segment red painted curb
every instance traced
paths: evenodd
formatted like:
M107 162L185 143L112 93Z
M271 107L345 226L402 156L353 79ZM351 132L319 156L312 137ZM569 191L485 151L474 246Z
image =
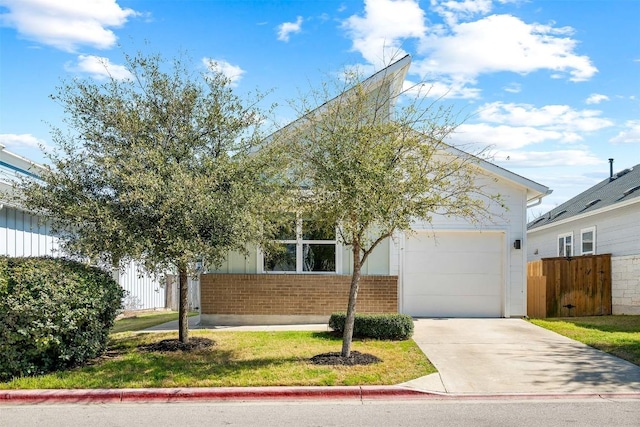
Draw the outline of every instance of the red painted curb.
M276 400L349 399L363 400L384 399L436 399L459 400L513 400L558 399L618 398L629 399L640 399L640 393L589 393L505 394L444 394L428 392L397 386L337 386L333 387L249 387L193 388L111 389L0 390L0 404L94 403L116 403L125 402L129 403L162 402Z
M212 388L176 388L164 389L160 388L142 389L54 390L8 390L0 391L0 404L70 403L102 403L125 402L169 402L207 400L249 400L304 399L355 399L398 398L402 397L411 398L438 397L438 395L395 386L369 386L365 387L353 386L337 386L333 387L256 387L236 388L232 387Z

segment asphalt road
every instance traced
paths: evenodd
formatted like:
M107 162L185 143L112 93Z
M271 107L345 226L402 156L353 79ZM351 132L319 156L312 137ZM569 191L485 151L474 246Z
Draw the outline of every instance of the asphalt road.
M39 426L89 427L140 426L160 427L167 426L177 427L198 426L299 426L303 427L326 426L452 426L530 426L534 427L561 426L631 426L638 427L640 418L640 399L569 398L563 399L521 400L489 399L467 400L374 401L356 402L317 401L283 402L279 401L247 402L179 403L166 404L42 405L0 406L0 427Z

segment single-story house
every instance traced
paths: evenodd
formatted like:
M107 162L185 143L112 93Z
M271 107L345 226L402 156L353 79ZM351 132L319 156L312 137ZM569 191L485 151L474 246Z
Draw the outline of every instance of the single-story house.
M23 207L6 200L0 200L0 255L15 257L60 256L57 237L52 233L50 226L39 217ZM146 309L165 308L166 302L164 282L159 277L140 271L135 263L129 263L115 278L127 293L124 303L126 309L137 310ZM41 165L9 151L0 144L0 192L11 193L13 182L21 176L28 176L38 180L38 174L44 169Z
M573 257L585 255L611 254L612 286L612 314L640 314L640 164L613 174L613 159L610 159L610 175L597 184L560 205L529 223L527 233L528 238L527 261L534 261L542 258L559 257Z
M491 218L482 224L471 224L461 219L435 215L431 223L414 223L412 233L401 233L382 242L371 255L363 267L357 310L362 313L400 312L419 317L518 317L527 315L526 262L526 212L528 204L534 203L550 192L548 188L479 158L476 166L477 178L490 193L501 195L507 208L491 204ZM326 322L331 312L346 311L352 265L351 250L337 242L335 230L318 231L305 221L298 221L297 232L283 238L281 243L287 247L288 256L277 261L269 260L258 248L249 248L248 255L231 253L220 269L201 275L201 323L215 325ZM369 90L399 91L410 63L408 55L367 80ZM463 156L469 155L452 148L442 155Z

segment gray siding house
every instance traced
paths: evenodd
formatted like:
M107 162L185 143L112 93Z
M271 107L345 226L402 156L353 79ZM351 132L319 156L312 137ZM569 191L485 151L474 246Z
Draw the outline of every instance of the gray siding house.
M570 257L599 254L612 254L612 304L613 314L640 314L640 164L613 174L613 162L610 158L611 166L610 176L592 187L529 223L527 229L527 260L531 261L551 257Z

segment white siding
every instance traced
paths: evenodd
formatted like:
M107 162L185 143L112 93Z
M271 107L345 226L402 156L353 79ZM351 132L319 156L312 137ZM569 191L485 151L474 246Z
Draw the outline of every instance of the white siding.
M123 289L127 292L124 302L124 308L128 310L135 310L165 308L165 288L162 275L155 275L146 271L142 266L132 261L119 273L118 282Z
M595 226L596 231L595 254L612 254L612 256L623 256L640 254L640 200L639 202L575 220L529 231L528 236L529 241L527 255L528 261L557 256L557 243L558 235L573 232L574 240L574 256L581 255L581 230Z
M37 217L21 210L6 206L3 206L0 210L0 254L13 257L46 256L54 256L58 248L57 239L51 235L49 227L47 224L40 223Z
M49 225L40 221L38 217L22 210L7 206L3 206L0 210L0 255L16 257L59 256L57 238L52 235ZM165 298L164 289L157 278L145 273L140 275L136 265L131 262L120 275L120 284L130 295L125 304L129 308L144 309L163 308L165 304Z

